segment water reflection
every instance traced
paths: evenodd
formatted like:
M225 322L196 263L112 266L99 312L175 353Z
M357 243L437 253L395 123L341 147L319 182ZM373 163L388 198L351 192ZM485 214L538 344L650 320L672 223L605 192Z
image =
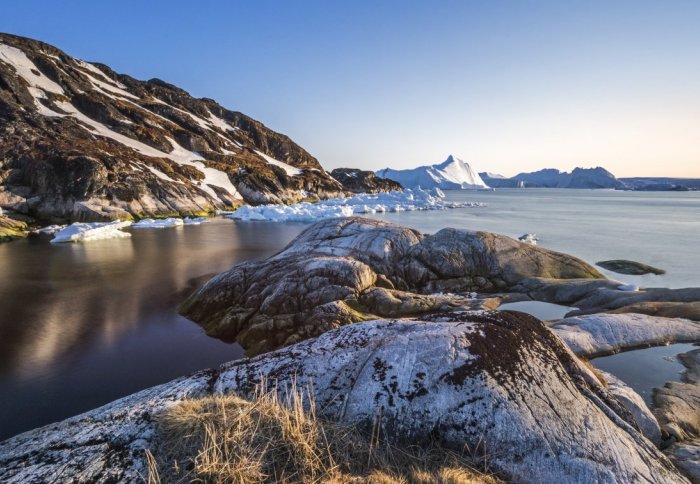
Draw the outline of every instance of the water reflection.
M54 246L45 241L29 240L0 245L0 378L0 438L83 411L134 391L198 369L216 365L242 355L240 348L205 336L199 327L175 314L176 294L187 287L188 281L198 276L220 272L243 260L266 257L281 249L306 226L300 224L240 223L217 219L201 225L164 229L133 229L131 238Z

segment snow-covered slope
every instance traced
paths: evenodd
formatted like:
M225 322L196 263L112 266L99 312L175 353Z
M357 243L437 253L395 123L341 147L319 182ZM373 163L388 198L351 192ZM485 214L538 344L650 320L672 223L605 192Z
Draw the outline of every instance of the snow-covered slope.
M470 189L489 188L476 171L464 161L451 155L443 163L427 166L421 166L413 169L397 170L388 168L377 171L377 176L399 182L404 188L414 188L418 187L425 188L456 189Z
M341 184L327 173L315 158L287 137L240 113L226 109L209 98L196 99L177 87L157 79L142 81L114 72L107 65L89 63L72 57L50 45L34 40L0 33L0 161L0 207L40 220L97 221L170 215L197 215L238 206L243 203L287 203L338 196L346 193Z

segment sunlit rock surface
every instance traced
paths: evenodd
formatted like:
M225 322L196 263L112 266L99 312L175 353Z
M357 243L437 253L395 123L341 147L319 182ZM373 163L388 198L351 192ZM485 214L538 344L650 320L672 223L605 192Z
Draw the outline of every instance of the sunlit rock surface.
M0 442L0 480L7 482L42 481L127 482L143 479L146 474L145 450L153 445L155 422L158 412L182 399L217 392L235 392L249 396L263 375L281 389L293 384L312 390L319 411L327 418L353 424L368 430L378 418L385 438L414 443L435 438L458 449L466 447L506 478L529 482L686 482L659 450L637 430L632 416L540 321L521 313L479 312L437 314L423 321L375 321L351 325L275 352L223 365L218 371L202 372L125 398L91 412Z
M486 232L444 229L433 235L425 235L409 228L379 220L350 217L318 222L300 235L283 251L267 260L243 263L215 277L185 302L180 309L184 315L202 325L210 335L236 340L252 354L277 348L314 336L345 324L379 317L414 316L447 308L445 297L437 301L435 294L505 291L525 278L542 277L562 279L602 278L593 267L574 257L540 248L507 237ZM462 296L453 300L453 307L479 309L480 301L469 302Z
M558 321L550 326L567 344L574 353L582 356L591 357L615 353L622 350L648 346L654 346L672 343L700 341L700 323L683 319L666 318L637 314L596 314L568 318Z

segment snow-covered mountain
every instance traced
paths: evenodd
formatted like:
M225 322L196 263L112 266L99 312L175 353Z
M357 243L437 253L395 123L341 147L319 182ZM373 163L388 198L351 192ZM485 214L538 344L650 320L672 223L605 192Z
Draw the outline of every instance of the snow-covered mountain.
M406 188L414 188L418 187L425 188L456 189L474 189L489 188L479 175L477 171L464 161L451 155L444 162L433 165L421 166L413 169L397 170L386 168L376 172L378 177L394 180Z
M158 79L143 81L113 71L106 65L85 62L70 56L53 46L31 39L0 33L0 206L38 219L98 220L172 214L189 215L237 206L243 203L286 203L337 196L346 192L340 183L331 177L313 156L286 136L241 113L226 109L211 99L193 97L183 90Z

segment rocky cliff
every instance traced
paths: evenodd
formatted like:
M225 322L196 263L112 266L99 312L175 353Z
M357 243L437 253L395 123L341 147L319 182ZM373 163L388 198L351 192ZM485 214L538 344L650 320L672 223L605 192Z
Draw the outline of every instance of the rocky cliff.
M142 81L114 72L107 65L84 62L42 42L0 33L0 206L41 219L99 220L153 215L202 213L246 203L286 203L337 195L343 192L341 185L324 171L316 159L286 136L275 132L244 114L226 109L209 98L196 99L180 88L157 79Z
M374 193L399 190L402 190L402 185L392 180L377 177L374 172L348 168L338 168L331 171L331 176L342 184L345 190L355 193Z

